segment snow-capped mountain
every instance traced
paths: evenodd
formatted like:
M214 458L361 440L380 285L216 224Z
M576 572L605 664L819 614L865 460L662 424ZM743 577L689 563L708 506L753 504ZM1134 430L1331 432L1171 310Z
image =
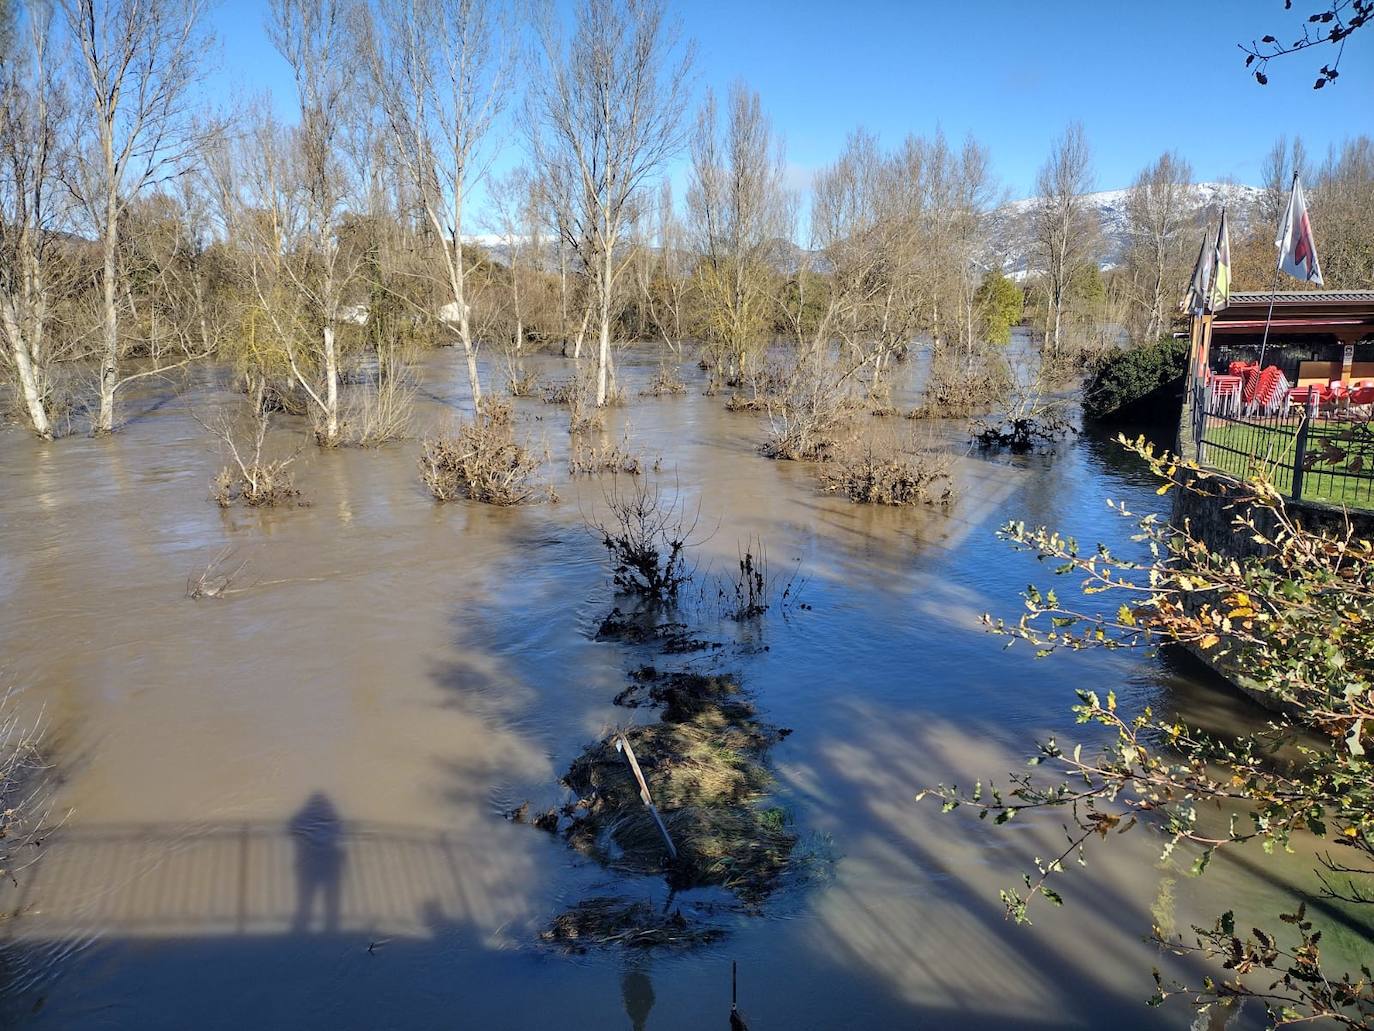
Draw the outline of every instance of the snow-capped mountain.
M989 264L1001 262L1004 271L1015 279L1024 278L1031 263L1032 245L1031 215L1036 202L1035 197L1010 202L998 211ZM1208 219L1214 223L1222 208L1226 207L1233 237L1247 231L1256 202L1264 191L1257 187L1234 183L1204 182L1190 186L1190 203L1200 227ZM1119 189L1088 194L1085 199L1097 216L1102 236L1101 266L1105 271L1123 262L1130 240L1126 204L1129 189Z

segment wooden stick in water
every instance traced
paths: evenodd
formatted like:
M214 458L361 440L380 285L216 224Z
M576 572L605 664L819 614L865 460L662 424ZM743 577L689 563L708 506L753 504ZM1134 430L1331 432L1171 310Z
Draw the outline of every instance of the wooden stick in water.
M649 811L665 842L671 859L676 860L677 850L653 802L646 782L633 751L627 739L623 735L617 735L616 749L624 754L639 786L641 799Z

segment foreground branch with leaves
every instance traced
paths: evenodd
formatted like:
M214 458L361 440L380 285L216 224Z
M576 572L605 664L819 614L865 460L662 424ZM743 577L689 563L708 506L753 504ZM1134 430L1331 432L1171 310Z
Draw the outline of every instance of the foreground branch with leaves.
M1024 887L1001 893L1009 917L1026 923L1034 900L1063 904L1053 885L1071 858L1085 864L1088 845L1143 826L1163 834L1165 859L1184 843L1200 849L1192 871L1200 876L1217 850L1258 843L1266 854L1286 850L1300 834L1331 842L1319 870L1322 897L1357 904L1374 903L1374 774L1366 752L1374 725L1374 544L1356 537L1348 521L1339 533L1307 530L1263 479L1240 485L1124 437L1120 440L1162 479L1161 494L1177 489L1214 499L1231 514L1234 534L1258 552L1240 559L1216 552L1185 523L1178 528L1152 515L1140 518L1134 540L1149 549L1146 561L1123 558L1101 544L1090 550L1050 530L1011 523L1000 536L1054 564L1057 575L1078 577L1083 603L1062 601L1053 590L1027 589L1024 614L1014 623L984 617L993 632L1032 643L1040 656L1061 649L1178 645L1193 649L1265 701L1276 714L1263 731L1223 740L1146 709L1130 715L1119 710L1116 695L1079 690L1076 720L1106 729L1107 743L1096 747L1047 740L1007 788L942 786L925 793L942 799L944 812L969 807L1001 824L1030 809L1068 810L1064 852L1023 876ZM1221 1001L1253 999L1264 1006L1273 1025L1326 1020L1345 1027L1374 1028L1374 978L1367 963L1354 973L1327 969L1320 950L1321 934L1306 917L1305 904L1279 918L1291 930L1238 935L1229 910L1210 927L1194 926L1191 940L1154 928L1151 939L1170 952L1215 963L1224 972L1192 987L1167 981L1157 971L1154 1003L1183 994L1201 1009ZM1094 598L1106 594L1125 599L1114 610Z

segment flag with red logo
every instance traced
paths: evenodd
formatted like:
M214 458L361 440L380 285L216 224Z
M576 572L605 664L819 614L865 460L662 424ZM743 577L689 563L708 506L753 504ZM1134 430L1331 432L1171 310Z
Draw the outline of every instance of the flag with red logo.
M1305 199L1299 179L1295 174L1289 203L1280 225L1275 244L1279 251L1278 268L1299 280L1324 285L1317 256Z

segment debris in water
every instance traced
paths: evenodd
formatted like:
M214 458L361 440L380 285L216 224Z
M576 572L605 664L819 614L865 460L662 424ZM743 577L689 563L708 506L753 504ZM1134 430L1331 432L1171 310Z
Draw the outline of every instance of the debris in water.
M527 800L519 806L505 814L506 818L516 823L527 823L538 829L551 833L557 833L559 820L559 813L557 809L551 808L530 818L530 802Z
M589 948L616 944L639 948L670 947L692 947L718 940L724 932L714 927L694 927L678 909L663 913L646 901L628 901L607 897L594 897L583 901L554 919L551 925L539 935L541 940L574 952L583 952Z
M786 866L797 840L780 808L763 805L773 781L764 761L767 750L784 735L757 718L756 709L733 677L686 673L644 674L636 687L647 688L648 702L663 707L656 724L627 728L591 745L570 767L563 780L579 800L565 812L572 820L565 833L573 846L614 868L640 873L664 873L675 890L712 885L727 888L748 905L756 905L771 893ZM657 825L641 800L639 787L614 743L622 733L636 754L651 794L678 849L677 860L670 860ZM625 703L643 704L632 695L622 696Z
M693 637L685 624L673 622L657 623L646 614L627 614L616 607L601 623L595 636L598 641L612 640L635 645L657 644L664 654L683 654L721 648L720 644Z

